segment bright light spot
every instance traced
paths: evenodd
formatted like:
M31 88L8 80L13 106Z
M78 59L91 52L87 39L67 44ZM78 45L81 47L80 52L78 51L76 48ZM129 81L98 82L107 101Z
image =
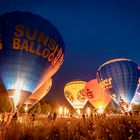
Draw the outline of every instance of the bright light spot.
M97 112L99 113L103 113L103 107L104 106L100 105L99 104Z
M131 111L132 109L132 105L130 104L128 108L128 111Z
M65 106L64 111L64 116L67 115L67 108Z
M16 107L18 104L20 97L20 90L16 90L14 96L13 95L14 102L14 106L16 110Z
M63 107L59 107L59 114L62 115L63 111Z
M27 103L24 108L25 110L26 113L28 109L28 107Z
M91 112L91 111L89 107L88 106L86 111L88 115L89 117Z
M66 112L68 116L69 113L69 110L67 108Z
M80 110L79 107L76 111L79 116L80 114Z

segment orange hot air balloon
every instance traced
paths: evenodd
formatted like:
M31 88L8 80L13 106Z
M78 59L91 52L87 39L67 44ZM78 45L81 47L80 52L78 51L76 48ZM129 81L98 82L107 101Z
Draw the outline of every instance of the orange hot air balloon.
M89 81L85 86L85 90L86 96L87 96L90 103L96 108L99 113L102 113L105 109L111 100L111 98L109 94L102 89L99 85L97 80L96 79Z

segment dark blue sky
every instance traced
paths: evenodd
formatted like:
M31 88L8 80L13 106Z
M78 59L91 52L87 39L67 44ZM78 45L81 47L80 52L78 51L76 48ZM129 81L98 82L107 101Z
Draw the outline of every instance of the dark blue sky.
M131 1L133 0L109 0L111 1L103 0L105 1L97 0L35 0L0 0L0 14L11 11L18 10L26 11L30 11L37 14L42 16L52 22L58 29L62 35L66 46L65 53L65 60L61 68L55 75L53 78L53 86L46 98L51 101L52 100L60 103L60 101L67 102L64 98L63 90L66 83L75 79L88 80L95 78L95 74L98 67L103 63L111 59L123 57L132 59L134 61L138 64L140 64L140 0Z

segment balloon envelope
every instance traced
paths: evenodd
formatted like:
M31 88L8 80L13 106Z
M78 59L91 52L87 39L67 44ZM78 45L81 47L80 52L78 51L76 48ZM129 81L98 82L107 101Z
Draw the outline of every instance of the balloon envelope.
M64 89L64 94L66 98L73 107L75 109L79 109L77 108L82 109L83 109L83 108L87 102L87 101L84 91L84 87L86 83L85 81L75 81L71 82L67 84L66 85Z
M56 28L48 21L40 16L27 12L21 12L17 11L9 13L0 16L0 64L1 65L0 70L0 76L1 80L8 91L10 95L15 93L20 94L20 98L22 102L33 92L44 84L49 78L53 76L56 71L58 70L62 63L64 58L64 43L62 38L60 34Z
M85 90L86 96L87 96L89 101L97 110L101 108L102 108L103 112L104 110L107 106L111 100L111 98L109 94L103 89L100 87L99 86L98 81L96 79L89 81L85 86Z
M123 59L117 59L111 60L107 62L100 66L100 67L97 72L97 78L100 86L105 89L115 98L117 102L120 100L120 97L124 99L126 102L130 102L132 99L134 95L137 85L139 76L139 72L138 69L137 64L128 59L127 59L121 58Z

